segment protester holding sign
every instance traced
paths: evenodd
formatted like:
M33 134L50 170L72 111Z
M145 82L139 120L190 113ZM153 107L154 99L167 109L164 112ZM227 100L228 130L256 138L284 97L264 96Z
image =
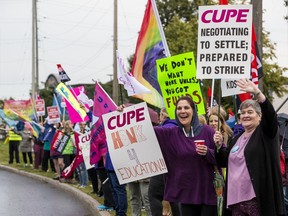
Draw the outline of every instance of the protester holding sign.
M176 103L176 110L175 112L178 125L177 127L155 127L155 132L163 154L168 170L165 181L164 199L170 202L181 204L182 215L198 215L213 216L217 215L217 203L215 190L213 185L214 173L214 167L216 163L214 157L214 148L215 146L213 140L214 130L207 125L203 125L199 123L197 111L195 104L190 96L181 96Z
M68 120L64 122L63 127L64 128L63 130L64 134L69 136L65 142L63 148L63 150L61 150L63 158L64 164L64 169L69 166L72 162L75 156L74 153L75 144L74 143L74 138L73 125L70 120ZM72 176L71 176L65 180L65 181L70 182L71 182L73 178L73 173ZM61 181L64 181L62 178Z
M241 90L253 94L255 100L245 100L240 106L240 118L244 131L232 139L227 148L223 143L223 137L221 132L217 131L214 136L214 140L218 149L215 152L216 159L218 164L223 167L227 167L227 187L225 200L227 204L222 205L232 210L232 215L246 215L261 216L284 215L284 203L281 178L279 158L280 158L277 115L272 105L256 85L251 81L247 79L242 79L236 82Z
M88 180L88 173L85 164L84 159L83 162L82 162L76 167L76 171L78 176L80 185L79 187L81 188L85 188L87 186ZM79 123L79 131L77 131L77 133L82 134L84 134L88 132L88 130L86 130L86 122L84 121ZM94 188L95 183L96 185L97 183L97 189L98 187L98 182L95 182L95 178L94 177L94 182L92 182ZM82 156L83 158L83 154L81 151ZM77 148L75 148L76 150L77 152ZM80 148L82 150L80 146L79 150ZM98 191L98 189L96 190ZM97 177L96 178L97 180Z
M43 133L41 133L39 137L39 141L43 142L43 151L44 151L41 164L41 169L43 172L47 172L48 170L48 165L50 162L50 169L55 172L56 172L53 161L50 157L50 145L53 139L56 129L53 125L54 124L48 124L48 120L45 120L44 123L44 129Z
M149 190L148 192L152 215L155 216L170 215L172 210L172 212L173 216L177 216L181 215L180 210L178 203L174 203L168 204L170 203L165 200L164 199L164 189L165 185L164 180L164 174L161 175L157 175L150 178ZM176 121L169 118L167 111L165 107L162 107L160 111L159 119L160 123L159 125L163 127L176 127L177 125Z
M62 169L63 171L64 166L63 157L61 153L62 152L57 151L57 149L61 140L63 136L62 128L60 123L58 123L54 125L55 129L55 134L53 135L53 139L50 146L50 157L53 161L56 172L56 176L52 179L56 180L60 180L61 174Z
M219 113L218 115L218 111L216 109L212 109L212 111L209 116L208 119L208 125L217 132L219 126L220 133L221 132L224 139L224 144L227 145L228 141L232 138L233 134L233 133L232 129L228 126L224 118L224 116ZM218 110L218 107L217 108Z

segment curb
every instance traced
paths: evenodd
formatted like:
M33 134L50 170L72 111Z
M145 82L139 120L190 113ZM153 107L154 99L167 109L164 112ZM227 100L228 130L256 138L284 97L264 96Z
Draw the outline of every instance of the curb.
M94 199L85 193L65 183L61 183L58 181L56 181L47 177L34 174L19 170L18 169L2 165L0 165L0 169L2 169L11 172L28 177L43 182L48 183L66 192L70 193L78 199L90 210L93 215L98 216L111 216L110 212L104 211L98 211L96 207L100 205L98 201Z

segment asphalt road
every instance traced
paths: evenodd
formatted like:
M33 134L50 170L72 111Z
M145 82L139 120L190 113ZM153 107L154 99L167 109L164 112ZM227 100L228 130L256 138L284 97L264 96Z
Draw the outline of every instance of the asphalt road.
M0 170L0 216L92 216L93 214L77 197L70 193L65 192L62 190L52 185L45 182L40 181L21 175L1 169Z

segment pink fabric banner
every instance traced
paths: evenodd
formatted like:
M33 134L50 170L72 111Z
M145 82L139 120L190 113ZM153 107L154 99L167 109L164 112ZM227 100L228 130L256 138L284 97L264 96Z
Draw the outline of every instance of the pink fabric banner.
M90 157L90 164L95 164L100 160L101 156L104 156L107 152L107 148L106 139L103 122L102 117L102 115L116 110L117 106L114 102L100 85L97 81L96 83L94 96L93 117L93 126L91 130L91 136Z
M67 110L69 114L69 117L72 123L82 122L83 121L80 115L79 114L73 107L66 99L64 99L65 101ZM74 96L77 100L78 102L78 97L83 91L85 92L84 86L80 86L78 87L77 87L70 89L70 91ZM84 121L89 121L89 117L87 115L84 119ZM89 110L89 105L85 104L85 105Z

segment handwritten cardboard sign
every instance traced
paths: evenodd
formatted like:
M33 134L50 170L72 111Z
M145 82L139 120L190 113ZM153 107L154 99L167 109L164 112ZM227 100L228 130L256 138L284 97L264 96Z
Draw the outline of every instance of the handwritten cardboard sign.
M157 67L158 80L162 93L164 99L164 103L170 118L175 120L175 105L178 98L182 96L189 95L193 98L194 101L197 106L199 114L205 114L205 110L199 81L196 77L196 69L193 52L190 52L166 58L160 59L156 61Z
M161 174L167 172L167 168L161 151L154 131L152 125L147 106L148 105L144 102L125 108L123 112L114 111L103 115L103 118L108 148L115 171L120 184L123 184Z

